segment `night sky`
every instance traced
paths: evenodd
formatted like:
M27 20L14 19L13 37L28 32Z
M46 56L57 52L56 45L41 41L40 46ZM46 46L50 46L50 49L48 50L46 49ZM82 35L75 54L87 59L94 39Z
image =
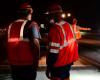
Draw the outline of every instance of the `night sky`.
M71 12L73 18L74 17L78 19L78 25L83 26L88 26L92 28L99 28L100 23L98 22L100 22L100 18L99 13L100 15L99 6L99 2L96 0L0 0L0 24L1 26L5 24L10 22L12 20L16 18L17 8L20 3L27 1L31 4L34 10L33 17L34 21L35 19L36 21L41 23L42 18L41 18L43 13L45 13L49 5L53 3L58 3L62 6L63 10L67 12Z

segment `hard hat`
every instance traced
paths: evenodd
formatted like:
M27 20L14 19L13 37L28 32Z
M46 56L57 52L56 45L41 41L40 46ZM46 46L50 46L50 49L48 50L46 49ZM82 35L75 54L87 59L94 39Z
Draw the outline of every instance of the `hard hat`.
M28 4L28 3L24 3L20 5L20 11L28 13L33 13L33 9L32 9L31 5Z
M24 9L31 8L31 7L28 3L24 3L20 5L20 9Z
M56 4L54 4L50 6L49 9L49 13L54 13L63 12L63 11L60 5Z

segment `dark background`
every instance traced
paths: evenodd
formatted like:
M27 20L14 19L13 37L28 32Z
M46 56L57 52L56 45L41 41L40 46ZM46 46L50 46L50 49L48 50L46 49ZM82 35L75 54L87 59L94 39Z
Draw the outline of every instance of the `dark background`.
M0 0L0 27L2 27L6 24L7 24L13 20L16 19L17 15L17 9L19 4L26 1L30 3L32 6L34 10L33 17L33 19L37 21L39 23L41 23L43 20L43 15L46 11L49 5L53 3L59 3L62 7L64 11L69 12L73 15L72 16L71 18L75 18L73 17L77 18L78 22L78 25L83 26L91 27L92 28L96 30L100 29L99 27L100 23L100 15L99 17L100 12L99 9L100 11L99 6L100 8L99 3L99 1L95 0Z

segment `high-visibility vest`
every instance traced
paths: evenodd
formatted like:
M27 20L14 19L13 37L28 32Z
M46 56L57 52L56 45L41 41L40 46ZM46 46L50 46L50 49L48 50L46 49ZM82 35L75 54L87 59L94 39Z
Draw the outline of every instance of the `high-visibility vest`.
M79 29L78 28L76 24L74 24L72 25L76 38L76 39L80 39L81 38L81 34Z
M33 54L29 43L29 39L27 38L28 37L24 38L24 29L27 22L27 20L18 20L13 23L9 25L8 30L8 59L10 64L15 65L29 65L33 64Z
M55 26L50 29L49 36L49 52L55 54L53 53L58 54L58 57L56 62L55 63L54 67L58 67L66 65L71 63L77 60L78 58L78 46L75 36L74 38L74 33L72 27L70 27L70 26L67 22L63 21L59 22L61 23L56 23Z

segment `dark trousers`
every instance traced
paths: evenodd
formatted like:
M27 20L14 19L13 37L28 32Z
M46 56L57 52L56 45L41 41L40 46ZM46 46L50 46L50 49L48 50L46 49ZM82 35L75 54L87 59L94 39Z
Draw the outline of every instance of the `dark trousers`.
M27 65L23 66L19 66L11 65L11 75L13 79L14 80L35 80L36 78L37 73L37 69L32 66L33 65L29 65L25 66Z
M51 77L61 78L59 79L63 80L70 77L70 73L71 67L73 63L69 64L65 65L66 66L52 68L51 73Z

